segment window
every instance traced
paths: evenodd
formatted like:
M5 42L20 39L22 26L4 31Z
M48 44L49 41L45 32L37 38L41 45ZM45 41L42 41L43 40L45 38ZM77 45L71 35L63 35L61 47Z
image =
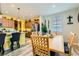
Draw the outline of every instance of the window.
M62 25L61 21L62 21L60 17L58 16L53 18L52 19L52 24L51 22L52 27L51 27L53 32L61 32L62 30Z

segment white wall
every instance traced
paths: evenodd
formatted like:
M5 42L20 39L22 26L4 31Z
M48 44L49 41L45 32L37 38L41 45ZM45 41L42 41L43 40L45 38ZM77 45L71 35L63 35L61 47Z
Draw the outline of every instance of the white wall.
M79 34L79 23L78 23L77 17L79 12L79 8L71 9L72 10L64 11L64 12L57 13L52 15L48 15L48 16L42 16L42 18L44 20L45 18L46 20L50 20L50 28L52 30L54 29L51 26L53 22L52 21L56 16L59 16L61 18L61 24L62 24L62 33L64 36L64 40L67 41L67 36L69 34L69 32L73 32L78 35ZM70 15L70 16L73 16L72 22L74 23L70 25L67 24L68 20L67 18ZM43 22L43 21L42 22Z

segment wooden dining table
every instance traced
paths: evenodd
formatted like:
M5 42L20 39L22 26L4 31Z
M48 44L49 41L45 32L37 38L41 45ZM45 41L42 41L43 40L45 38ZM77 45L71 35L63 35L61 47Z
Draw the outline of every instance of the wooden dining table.
M56 35L55 37L51 38L49 38L49 47L50 51L53 51L58 53L65 54L64 47L64 40L63 35Z

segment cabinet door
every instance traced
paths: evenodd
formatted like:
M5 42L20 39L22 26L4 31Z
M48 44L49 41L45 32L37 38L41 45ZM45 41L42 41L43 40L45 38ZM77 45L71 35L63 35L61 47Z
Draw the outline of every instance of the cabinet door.
M18 30L18 21L14 21L14 26L15 30Z

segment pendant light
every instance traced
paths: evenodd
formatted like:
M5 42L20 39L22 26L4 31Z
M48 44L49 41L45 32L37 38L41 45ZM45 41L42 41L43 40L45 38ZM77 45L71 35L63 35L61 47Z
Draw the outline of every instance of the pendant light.
M3 15L1 11L1 2L0 5L0 18L2 18L2 14Z
M20 21L20 8L17 8L18 14L18 19L16 20Z

